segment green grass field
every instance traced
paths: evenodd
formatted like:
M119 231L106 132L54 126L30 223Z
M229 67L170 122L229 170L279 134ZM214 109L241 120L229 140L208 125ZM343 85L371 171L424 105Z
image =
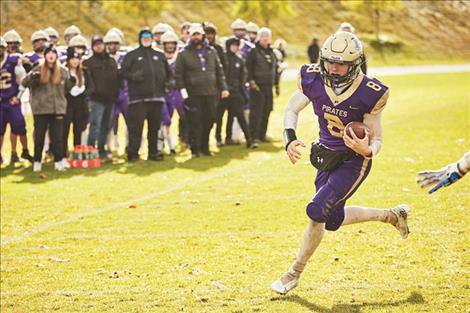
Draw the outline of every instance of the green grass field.
M429 196L415 184L415 173L420 170L440 167L457 159L470 147L470 101L468 91L470 73L384 77L382 81L391 86L391 97L383 117L384 145L367 180L349 202L374 207L391 207L400 203L409 203L413 210L410 220L411 236L403 241L393 227L378 222L347 226L334 233L328 233L307 268L299 287L286 296L279 296L269 291L269 284L285 271L294 259L307 222L305 206L312 196L315 171L308 163L307 150L298 165L292 166L285 155L281 140L283 109L289 95L295 89L295 82L284 84L282 97L277 100L269 131L275 140L255 151L240 147L225 147L212 158L190 160L187 151L174 158L167 157L164 163L108 164L98 170L70 170L65 173L53 173L51 164L46 165L43 176L32 173L31 167L1 168L1 312L311 312L332 313L401 312L467 312L470 307L469 218L466 211L470 208L470 177ZM310 108L301 115L299 135L307 142L315 141L318 129ZM214 281L226 286L223 291L212 285Z

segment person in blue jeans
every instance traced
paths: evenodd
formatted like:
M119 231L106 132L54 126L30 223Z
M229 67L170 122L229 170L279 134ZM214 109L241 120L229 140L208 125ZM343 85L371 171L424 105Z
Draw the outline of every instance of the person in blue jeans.
M85 80L86 84L87 94L89 98L90 112L90 127L89 131L88 144L97 147L100 158L104 160L108 159L105 148L106 138L109 128L112 110L119 93L120 83L120 79L117 65L115 61L105 50L104 42L102 36L93 36L91 44L92 45L93 55L84 61L83 64L86 76Z

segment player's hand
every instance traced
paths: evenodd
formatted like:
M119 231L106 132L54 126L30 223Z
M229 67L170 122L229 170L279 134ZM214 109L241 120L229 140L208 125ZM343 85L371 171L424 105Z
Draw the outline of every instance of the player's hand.
M366 128L365 133L365 137L362 139L358 138L354 132L352 128L349 128L350 132L348 135L345 131L343 135L343 140L346 146L355 152L365 157L371 157L372 152L370 147L369 146L369 132Z
M459 171L456 163L447 165L439 170L423 171L418 173L418 177L417 182L421 188L425 188L429 186L435 186L427 192L430 194L434 192L443 187L446 187L454 183L458 180L463 177Z
M230 94L228 90L223 90L221 93L221 97L222 99L227 98L228 98Z
M301 156L301 152L298 149L299 146L304 148L306 147L304 143L301 141L297 139L297 140L292 141L288 146L286 151L289 158L292 164L294 164L299 160Z
M15 96L11 98L10 101L9 101L12 106L15 106L19 104L20 102L18 97Z

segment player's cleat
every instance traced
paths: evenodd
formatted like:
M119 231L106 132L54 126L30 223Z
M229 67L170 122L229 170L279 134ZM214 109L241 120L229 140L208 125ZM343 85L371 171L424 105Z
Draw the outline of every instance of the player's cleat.
M405 204L401 204L391 209L391 212L395 214L397 218L397 223L394 225L400 233L401 237L404 239L406 239L410 233L407 221L408 216L410 212L410 210L409 206Z
M21 154L21 158L30 161L28 162L33 162L34 160L33 156L31 156L28 150L29 149L23 149L22 153Z
M274 291L280 294L284 295L286 294L297 286L299 281L299 277L293 274L294 271L290 268L286 273L282 275L279 279L273 282L270 287Z
M42 163L40 162L34 162L33 165L33 172L41 172L42 168Z

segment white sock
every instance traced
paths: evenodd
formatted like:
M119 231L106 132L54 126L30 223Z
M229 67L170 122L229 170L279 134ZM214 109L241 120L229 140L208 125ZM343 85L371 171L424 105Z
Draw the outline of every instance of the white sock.
M347 225L364 222L371 221L380 221L385 223L396 224L397 222L397 218L394 213L387 209L383 209L369 208L357 206L346 206L345 209L345 217L342 226Z
M289 273L298 278L302 272L303 272L308 261L315 251L321 242L325 231L325 224L316 222L311 220L304 234L302 242L296 260L292 265L290 269L292 271Z

